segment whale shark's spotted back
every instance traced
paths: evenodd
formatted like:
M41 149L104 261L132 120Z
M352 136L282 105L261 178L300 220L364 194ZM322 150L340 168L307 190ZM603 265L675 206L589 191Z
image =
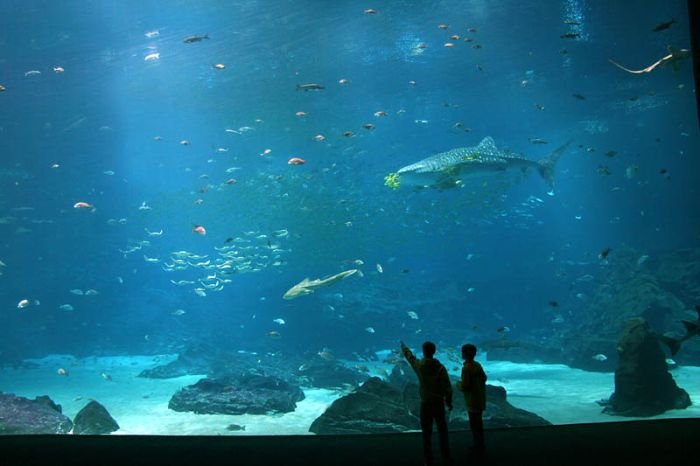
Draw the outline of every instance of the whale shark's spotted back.
M457 148L432 156L398 170L399 174L407 172L423 173L443 171L446 169L460 165L464 166L470 164L479 165L483 164L507 166L509 162L516 160L519 161L530 161L527 159L514 153L504 153L497 148L492 137L485 137L477 146Z

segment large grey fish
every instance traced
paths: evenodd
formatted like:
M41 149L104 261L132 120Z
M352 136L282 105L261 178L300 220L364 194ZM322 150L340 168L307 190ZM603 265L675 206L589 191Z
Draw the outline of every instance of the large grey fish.
M385 178L385 184L395 189L402 185L409 185L421 187L434 187L443 189L458 186L463 183L463 179L474 176L481 176L498 175L514 169L523 172L535 169L552 189L554 185L554 168L559 159L569 145L570 141L561 146L546 158L538 161L531 160L519 154L507 151L499 150L491 137L485 137L477 146L457 148L437 154L399 169Z

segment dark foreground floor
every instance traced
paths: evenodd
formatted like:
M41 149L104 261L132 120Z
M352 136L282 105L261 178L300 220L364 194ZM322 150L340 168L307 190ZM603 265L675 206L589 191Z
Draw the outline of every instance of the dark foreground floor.
M265 437L239 436L189 437L139 436L0 436L0 464L4 466L25 465L150 465L342 465L422 465L420 434L398 434L355 436L287 436ZM697 464L700 419L670 420L575 425L493 430L487 431L487 456L480 462L468 453L468 432L451 432L451 443L455 464L524 465L668 465Z

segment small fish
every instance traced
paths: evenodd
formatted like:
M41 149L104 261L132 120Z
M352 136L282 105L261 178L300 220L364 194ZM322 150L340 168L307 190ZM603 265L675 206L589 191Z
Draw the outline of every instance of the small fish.
M576 33L567 33L560 35L560 38L565 39L576 39L580 37L580 34Z
M319 357L320 357L325 360L330 362L335 361L335 356L330 352L326 350L324 350L317 353Z
M41 304L39 300L35 300L31 301L27 299L23 299L18 302L17 307L19 309L23 309L33 305L37 306Z
M204 226L200 225L195 225L192 229L193 232L202 236L206 235L207 232Z
M419 318L416 312L412 311L408 311L407 314L411 319L417 320Z
M99 293L97 290L93 289L89 289L85 291L84 295L87 296L95 296L99 294Z
M545 106L542 104L536 103L535 106L537 109L541 111L545 109Z
M586 100L586 97L584 95L577 93L572 94L572 96L579 100Z
M266 335L271 338L277 338L281 337L281 334L277 331L268 331Z
M371 123L366 123L361 126L365 129L370 130L371 130L375 129L375 125L374 125Z
M212 67L218 70L222 70L225 69L225 65L221 63L211 65L214 66Z
M92 211L90 212L95 212L96 209L94 205L91 204L83 201L78 201L80 202L76 202L73 206L74 209L88 209Z
M630 179L634 178L638 174L639 168L639 167L635 165L630 165L632 166L628 166L625 170L625 178Z
M144 57L144 61L152 61L157 60L160 58L160 54L159 52L155 52L153 53L148 54Z
M604 248L598 255L598 259L601 260L606 259L611 251L611 248Z
M528 138L528 141L532 144L548 144L548 141L541 138Z
M376 269L378 273L382 274L384 272L383 268L381 264L377 263L376 265Z
M176 316L181 316L187 313L186 312L186 311L182 309L177 309L171 313L171 315Z
M367 332L373 334L375 333L375 329L372 327L366 327L365 330Z
M60 376L68 376L69 374L67 370L61 367L57 369L57 374Z
M377 10L373 9L365 9L364 12L364 14L368 15L372 15L377 13Z
M592 359L597 360L595 361L603 362L607 360L608 358L607 356L601 353L592 356Z
M499 333L507 333L511 331L511 329L510 328L506 326L502 326L495 330Z
M100 376L106 381L111 381L113 380L111 375L110 374L105 372L101 372Z
M272 321L280 325L284 325L286 323L284 319L280 318L277 318Z
M658 32L669 29L672 25L676 23L675 19L671 19L670 21L660 23L656 25L652 32Z
M188 44L191 43L200 42L204 40L208 40L209 38L208 34L206 34L202 36L198 35L195 35L189 36L183 39L183 42Z
M315 90L313 91L322 90L326 88L320 84L316 83L307 83L305 84L297 84L296 87L297 90L302 90L304 91Z
M73 311L74 309L74 307L72 305L68 304L63 304L57 307L61 310L64 311Z
M31 70L24 73L25 78L26 77L31 76L37 76L41 75L41 72L37 70Z
M65 69L63 67L59 66L55 66L54 68L53 66L53 71L58 74L65 72Z
M225 428L229 431L245 431L246 429L246 425L230 424Z
M617 151L611 150L609 151L608 151L604 154L608 157L613 157L617 155L618 153Z
M287 163L290 165L302 165L306 163L307 162L303 159L298 157L293 157L289 159Z
M158 30L155 30L147 32L144 35L148 38L155 38L159 36L159 32Z
M2 92L6 91L6 87L2 85L0 85L0 92Z
M609 167L602 165L600 165L596 170L597 173L602 176L608 176L612 174L611 169L610 171Z
M552 307L559 307L559 303L555 300L550 300L548 303L549 306Z
M81 296L84 294L83 290L79 289L73 289L69 290L70 293L76 295Z

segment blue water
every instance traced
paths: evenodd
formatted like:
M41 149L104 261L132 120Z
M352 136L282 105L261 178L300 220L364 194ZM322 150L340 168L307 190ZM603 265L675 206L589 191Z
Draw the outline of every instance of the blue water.
M598 260L600 250L630 248L650 257L698 244L700 201L696 187L700 142L690 62L639 76L625 73L606 62L609 57L631 68L644 68L666 54L666 46L689 47L686 2L568 2L252 1L15 1L4 2L0 27L0 153L0 245L1 361L54 353L96 354L169 352L200 341L230 349L294 352L330 350L340 355L392 347L402 338L416 346L426 337L445 345L498 337L496 329L505 326L521 336L545 333L552 326L547 301L556 300L565 311L580 305L570 284L577 275L603 275L607 262ZM568 140L574 141L557 166L554 197L536 173L517 181L496 178L451 190L388 189L383 177L401 167L450 148L476 145L484 137L537 161ZM223 290L196 296L192 286L174 286L169 280L197 280L212 272L205 270L164 271L172 252L184 250L214 259L227 238L245 238L245 232L269 236L254 243L262 265L258 271L231 274ZM356 267L364 273L292 301L281 300L284 292L305 277L318 278ZM321 91L297 91L302 83L321 83ZM272 242L281 248L280 265L272 265ZM660 33L651 29L673 17L678 22ZM182 39L197 33L210 39L186 45ZM95 205L95 212L72 208L79 200ZM97 296L76 296L70 289L98 290ZM123 252L144 239L151 245L127 254ZM306 159L305 165L287 165L291 156ZM287 238L271 238L272 231L288 229ZM206 237L191 232L194 225L206 226ZM19 300L41 301L18 310ZM635 177L624 176L630 166L639 167ZM549 144L530 144L529 138L544 138ZM559 38L568 31L580 34L576 39ZM165 233L149 238L144 229Z

